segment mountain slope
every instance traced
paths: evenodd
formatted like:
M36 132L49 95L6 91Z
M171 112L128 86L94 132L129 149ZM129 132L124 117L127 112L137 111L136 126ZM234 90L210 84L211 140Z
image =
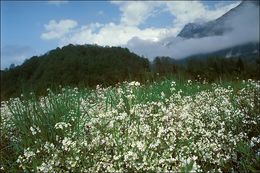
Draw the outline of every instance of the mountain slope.
M189 23L186 25L184 27L177 36L184 38L200 38L209 36L213 36L222 35L232 30L232 26L229 22L238 15L242 11L247 10L247 8L253 5L258 7L259 9L259 1L243 1L236 7L232 9L220 17L215 20L207 22L202 24L194 23Z
M233 34L233 38L236 39L235 37L238 33L245 36L253 33L247 33L251 31L243 28L250 28L251 20L253 24L252 27L258 27L258 33L255 37L259 36L259 21L255 20L259 20L259 1L242 1L239 5L223 15L218 19L201 24L195 23L190 23L184 26L184 27L178 35L180 37L187 39L197 39L205 37L220 36L225 36ZM235 45L222 50L218 50L218 51L205 54L205 56L209 54L212 55L224 56L228 57L233 56L259 56L259 38L257 42L245 42L242 44ZM257 7L253 9L258 9L251 12L252 7ZM237 32L234 35L233 32ZM240 18L244 18L243 20ZM222 43L217 43L220 44Z

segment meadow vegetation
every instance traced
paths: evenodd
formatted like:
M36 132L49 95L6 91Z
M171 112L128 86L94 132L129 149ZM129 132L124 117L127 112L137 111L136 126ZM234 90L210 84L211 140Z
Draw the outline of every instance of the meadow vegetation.
M1 102L1 154L0 169L4 172L100 172L161 172L178 171L187 172L191 171L204 172L229 172L260 171L260 109L259 81L252 80L215 83L202 82L189 80L185 82L176 81L172 79L165 79L156 82L144 85L134 81L121 83L114 86L106 87L98 86L94 89L62 88L55 92L49 89L46 96L38 96L32 93Z

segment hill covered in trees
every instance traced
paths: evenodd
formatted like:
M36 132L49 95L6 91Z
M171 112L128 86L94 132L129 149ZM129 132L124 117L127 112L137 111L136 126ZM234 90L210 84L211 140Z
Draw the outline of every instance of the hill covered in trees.
M106 86L113 85L125 81L138 81L143 82L150 81L154 81L163 77L170 76L180 80L193 79L211 82L226 80L249 79L260 79L260 61L259 57L244 57L240 58L236 57L227 58L221 57L191 57L181 60L177 60L167 57L157 57L151 62L147 59L139 56L131 52L126 48L114 47L103 47L96 45L74 45L70 44L61 48L56 48L41 56L36 56L32 57L19 66L10 66L10 68L3 71L1 69L1 100L19 96L22 93L33 91L39 95L46 95L46 88L56 89L60 86L83 87L94 87L99 84Z
M95 45L73 45L71 44L62 48L57 48L41 56L35 56L27 60L21 65L1 72L1 98L19 95L22 92L32 90L39 94L44 94L47 88L55 88L59 86L73 86L92 87L98 85L96 84L110 85L127 80L140 80L145 72L149 70L149 61L146 59L138 56L127 49L116 47L102 47Z

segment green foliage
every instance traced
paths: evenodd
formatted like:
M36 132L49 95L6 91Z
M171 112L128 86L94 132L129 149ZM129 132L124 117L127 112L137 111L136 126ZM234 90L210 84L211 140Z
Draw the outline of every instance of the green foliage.
M200 81L215 82L230 81L246 79L253 79L260 80L260 62L259 58L253 57L249 57L239 58L235 57L231 58L215 57L191 57L186 59L180 60L175 60L168 57L156 57L152 63L152 67L151 69L154 74L153 78L160 77L169 76L173 76L181 80L185 80L190 79Z
M73 172L186 172L217 172L221 171L226 172L252 172L260 170L259 165L259 137L260 133L259 126L259 96L257 92L260 84L251 80L244 82L224 82L220 84L212 84L195 81L180 82L172 79L165 79L150 84L142 85L138 82L125 82L117 86L104 88L98 87L94 90L73 88L61 88L55 92L48 90L46 96L38 98L32 93L18 98L14 98L2 103L1 112L1 157L0 164L6 172L62 172L66 171Z
M149 67L149 63L147 59L142 58L132 53L127 49L116 47L104 47L88 45L77 46L69 45L62 48L58 48L47 53L39 57L35 56L25 61L22 65L0 73L2 82L1 85L1 99L3 99L20 95L23 91L35 91L39 95L46 94L46 89L49 88L56 89L59 85L66 86L95 87L98 83L107 86L115 84L119 82L130 80L142 80L142 78Z
M152 82L165 77L172 76L180 81L190 79L199 81L216 82L220 82L229 80L246 79L260 79L260 62L259 58L250 57L244 58L203 57L199 58L195 57L189 58L182 60L175 60L168 57L156 57L153 62L149 63L148 59L139 56L130 52L127 48L113 47L103 47L95 45L74 45L70 45L52 50L41 56L35 56L25 61L22 65L10 68L1 72L1 100L6 100L11 97L17 97L22 93L34 91L38 95L46 95L46 89L50 88L54 90L61 86L69 86L83 88L88 87L92 88L99 84L106 86L110 86L125 81L131 81L135 80L143 83L147 81Z

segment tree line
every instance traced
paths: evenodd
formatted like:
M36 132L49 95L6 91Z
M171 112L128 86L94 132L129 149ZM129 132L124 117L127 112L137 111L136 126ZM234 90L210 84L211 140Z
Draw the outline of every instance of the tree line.
M256 57L233 57L229 58L221 57L203 57L205 58L192 57L182 60L177 61L168 57L156 57L152 63L152 70L161 76L170 75L174 75L178 77L183 78L197 80L205 80L209 82L217 82L223 80L251 79L260 80L260 58L255 56Z
M39 95L46 95L46 88L56 89L60 86L83 87L88 87L92 88L99 84L106 86L114 85L120 82L136 80L141 82L154 81L166 76L172 76L181 79L205 79L212 83L221 80L231 80L236 78L245 79L249 78L256 79L260 79L259 75L260 63L259 57L235 58L212 57L206 58L190 58L182 60L177 60L167 57L157 57L150 63L148 59L139 56L131 52L126 48L116 47L103 47L96 45L73 45L71 44L66 46L52 50L41 56L34 56L27 60L20 66L11 65L9 69L1 70L1 100L19 96L21 93L33 91Z

